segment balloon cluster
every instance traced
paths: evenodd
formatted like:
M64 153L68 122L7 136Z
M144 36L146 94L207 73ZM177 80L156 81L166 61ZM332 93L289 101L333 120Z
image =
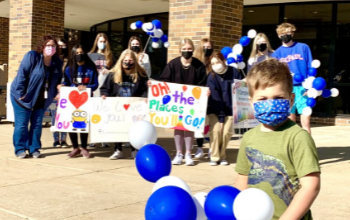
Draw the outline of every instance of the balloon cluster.
M313 60L311 66L311 67L308 72L308 77L305 79L303 75L299 73L295 74L294 74L293 78L295 82L300 83L302 83L302 86L307 90L307 94L308 98L306 102L307 107L304 108L302 114L306 116L310 116L312 113L312 109L316 104L316 99L317 97L322 95L322 97L326 98L333 97L337 97L339 94L339 90L335 88L330 89L326 89L326 81L321 77L317 77L316 79L317 72L317 68L319 68L321 64L322 63L318 60ZM296 100L297 104L298 100Z
M251 39L255 38L257 34L257 32L256 31L252 29L253 30L248 31L248 36L244 36L240 38L239 43L239 44L234 45L233 48L229 47L225 47L221 49L221 52L224 56L226 60L227 65L234 67L237 69L243 69L247 66L246 65L243 61L243 57L241 54L243 51L243 47L244 47L250 44Z
M264 192L258 189L251 188L241 191L231 186L220 186L215 188L208 193L202 192L192 195L191 189L184 181L177 177L173 176L169 176L171 172L171 160L169 155L161 146L154 144L157 139L157 135L155 127L150 123L146 121L139 121L134 124L130 130L129 135L130 144L139 150L135 159L136 167L140 175L148 181L155 183L152 190L152 194L149 198L146 205L144 214L146 220L205 220L209 219L214 220L270 220L274 213L274 206L270 197Z
M140 28L148 34L152 40L152 47L154 48L158 48L159 46L159 40L160 40L164 43L164 47L168 48L170 45L170 43L168 41L168 36L163 34L162 27L162 23L158 20L154 20L151 22L144 23L141 21L137 21L133 23L131 23L130 28L133 30Z

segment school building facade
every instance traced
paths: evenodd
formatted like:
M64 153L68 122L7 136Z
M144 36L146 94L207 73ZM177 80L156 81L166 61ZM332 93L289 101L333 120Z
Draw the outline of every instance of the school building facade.
M148 35L140 29L132 30L129 25L138 20L148 22L158 18L162 23L162 30L168 35L171 46L167 49L161 46L156 50L150 46L145 49L150 56L152 67L152 77L157 78L161 73L168 60L180 55L178 45L181 38L186 37L192 38L196 45L203 37L208 37L215 42L215 49L219 50L225 46L232 46L237 43L241 36L247 34L248 30L254 29L267 35L274 49L282 45L275 32L276 25L285 21L295 24L298 29L294 40L306 43L310 46L314 59L319 59L322 63L317 75L324 77L329 87L337 87L340 91L340 97L328 99L319 98L311 121L323 125L350 125L350 74L350 63L346 54L350 49L350 1L331 1L245 0L131 0L124 1L98 0L0 0L0 64L8 63L8 81L11 82L16 75L17 70L24 54L31 49L35 49L37 38L45 34L50 34L68 39L70 46L80 43L90 49L97 33L102 32L107 34L116 58L126 48L130 37L136 35L140 37L145 45ZM246 62L250 53L251 45L244 48L243 55ZM335 80L337 75L341 76L341 81Z

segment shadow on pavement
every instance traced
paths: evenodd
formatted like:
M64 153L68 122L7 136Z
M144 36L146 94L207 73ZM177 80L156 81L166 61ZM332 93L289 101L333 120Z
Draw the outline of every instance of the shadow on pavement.
M319 157L319 161L332 159L334 160L328 161L320 162L320 165L323 165L328 164L341 162L345 161L349 161L350 163L350 147L318 147L317 150Z

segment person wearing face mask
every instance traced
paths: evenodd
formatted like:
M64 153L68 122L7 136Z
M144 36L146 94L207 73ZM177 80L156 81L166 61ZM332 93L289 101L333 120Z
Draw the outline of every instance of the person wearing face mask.
M56 96L60 87L62 75L62 67L63 63L56 53L57 41L50 35L46 35L39 39L36 50L30 51L25 55L21 63L16 76L12 82L10 96L14 111L15 123L13 138L13 143L15 150L15 155L21 159L28 157L27 151L32 157L37 158L41 157L41 154L39 150L41 147L42 122L45 111Z
M193 85L206 86L206 77L207 79L206 69L203 63L198 59L193 57L193 52L195 48L192 40L188 38L184 38L180 43L179 47L179 51L182 55L172 60L168 63L159 79L161 81L183 84L188 85ZM180 165L183 159L183 142L185 142L186 148L185 161L186 159L186 165L190 166L194 165L192 158L191 152L193 143L194 136L194 132L188 131L178 130L174 130L174 136L177 153L171 164ZM150 80L147 86L151 86L152 82Z
M210 88L211 94L209 98L207 111L210 129L209 133L210 137L210 146L211 150L210 165L215 166L219 164L222 165L228 165L226 158L226 149L233 133L232 101L231 86L235 79L242 80L242 75L233 67L227 66L223 54L215 51L211 58L211 72L208 76L207 85Z
M287 63L292 74L299 74L303 75L305 79L308 77L308 72L311 67L311 64L313 60L311 52L309 46L303 43L293 41L293 37L296 30L296 28L293 24L287 23L283 23L279 25L276 31L278 35L282 42L282 46L280 47L274 52L273 57L277 59L282 62ZM293 94L295 94L295 102L291 110L291 114L290 118L294 121L296 121L296 110L300 115L301 123L302 127L306 130L311 134L310 123L311 116L303 115L303 109L308 106L306 103L308 98L306 94L306 90L300 82L293 81Z
M94 44L91 50L88 55L93 62L95 63L98 73L98 80L99 86L100 88L103 84L109 73L111 69L115 64L116 60L111 50L109 42L107 35L103 33L99 33L96 37ZM94 97L100 97L100 92L99 87L94 93ZM109 147L107 143L103 143L102 142L101 147ZM89 146L93 147L96 145L92 142Z
M152 73L151 69L151 65L148 54L146 54L143 50L143 48L142 43L140 38L136 36L134 36L130 38L128 46L129 44L129 47L127 48L133 51L137 54L137 59L140 66L145 69L148 77L150 78Z
M91 88L91 96L94 91L98 88L98 80L97 75L98 75L96 67L93 61L89 57L86 53L86 51L82 45L75 45L72 50L69 60L65 67L65 73L64 77L63 86L77 87L79 91L83 91L87 88ZM73 158L81 155L85 158L90 158L91 156L87 149L88 133L80 133L81 149L79 149L78 144L78 133L68 133L72 143L74 150L68 154L68 158Z
M258 63L262 62L262 61L267 59L271 57L274 51L271 46L267 36L263 33L259 33L255 38L253 43L253 47L248 62L248 73L252 67Z
M132 50L126 49L121 55L117 63L108 76L104 83L100 89L101 96L104 100L107 97L142 97L147 98L148 92L148 88L147 84L148 78L145 70L141 67L137 61L137 57ZM115 143L115 151L110 158L111 160L115 160L123 158L122 143ZM135 159L136 155L136 149L131 146L131 158Z

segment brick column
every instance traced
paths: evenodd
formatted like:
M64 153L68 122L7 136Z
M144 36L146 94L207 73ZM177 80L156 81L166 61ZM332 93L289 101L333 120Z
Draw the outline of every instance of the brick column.
M4 63L8 64L8 60L9 42L9 20L8 18L0 17L0 65L4 64Z
M195 0L197 1L189 0L169 0L169 41L172 45L168 50L168 61L180 55L179 54L178 45L180 40L185 37L188 37L192 39L196 46L202 38L207 37L211 39L216 44L214 49L218 50L225 46L232 46L237 43L242 34L243 4L243 0Z
M48 34L58 37L63 37L64 33L64 14L65 0L10 0L10 29L9 60L9 82L12 82L17 73L17 71L24 54L31 50L36 49L36 43L39 37Z

